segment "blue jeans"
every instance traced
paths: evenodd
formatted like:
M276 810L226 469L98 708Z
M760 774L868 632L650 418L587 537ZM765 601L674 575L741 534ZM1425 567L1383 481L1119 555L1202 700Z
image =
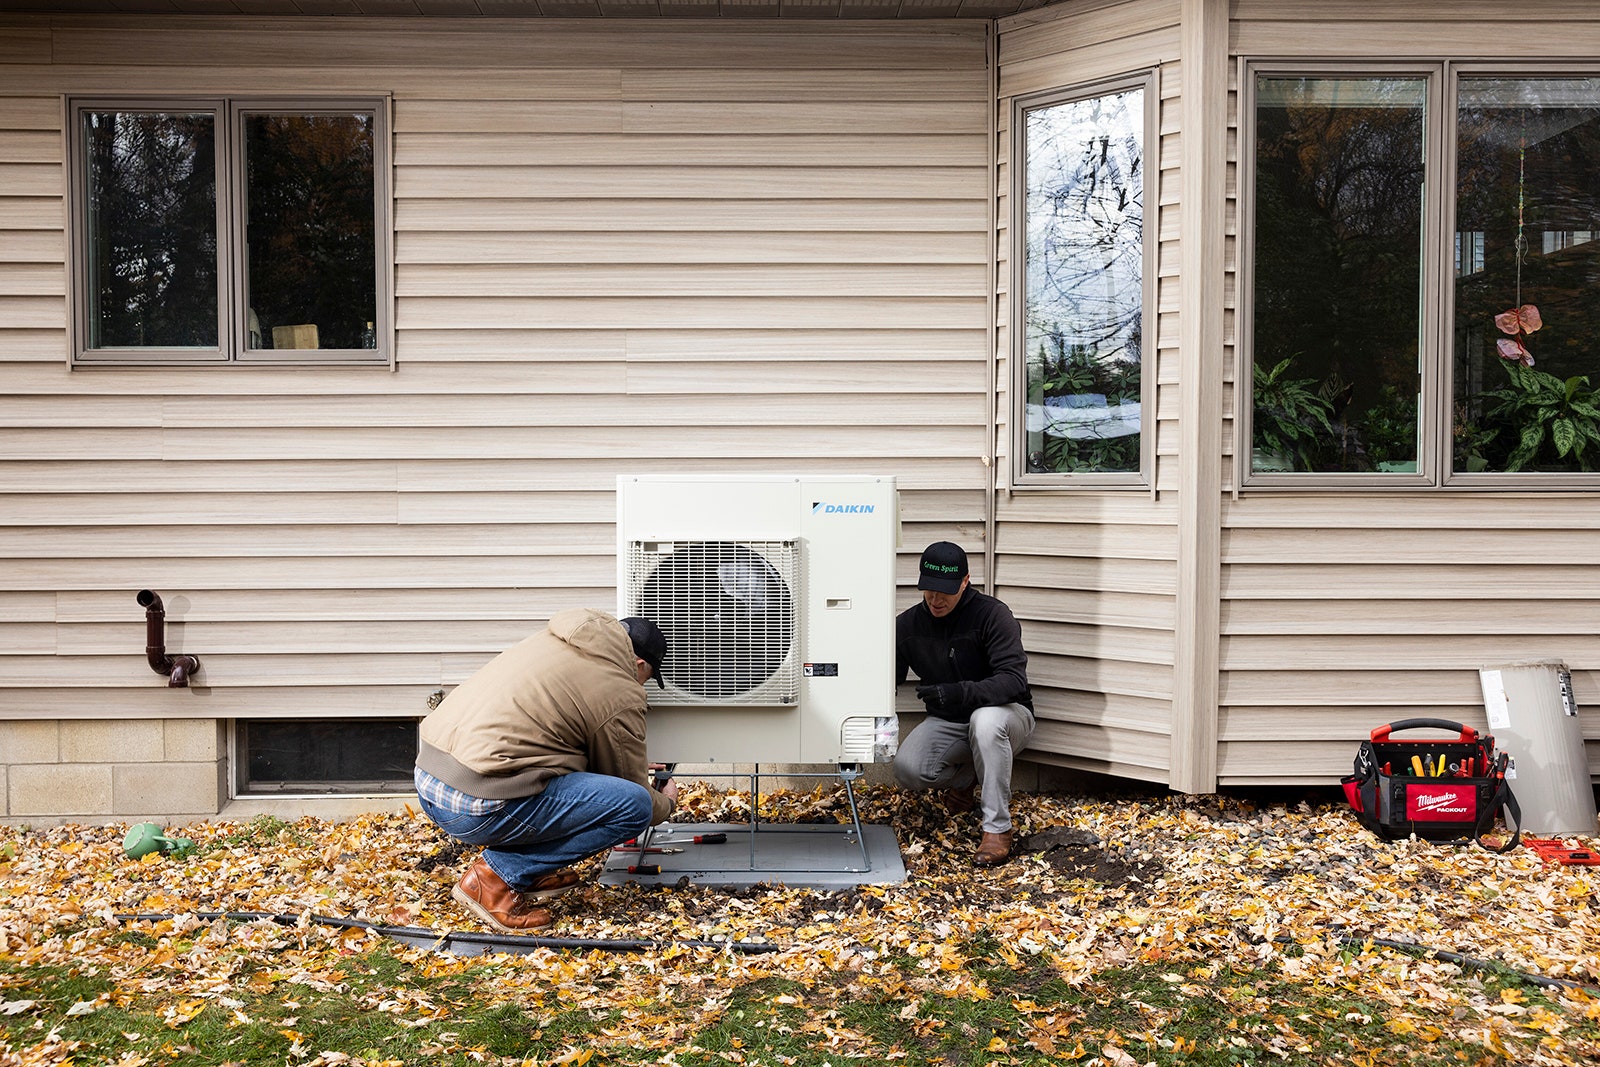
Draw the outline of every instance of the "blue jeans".
M479 815L453 812L436 806L419 795L422 810L447 834L465 844L486 846L481 857L510 888L523 893L540 877L643 834L651 824L652 800L647 787L621 778L587 772L573 772L553 778L539 795L509 801L497 811Z

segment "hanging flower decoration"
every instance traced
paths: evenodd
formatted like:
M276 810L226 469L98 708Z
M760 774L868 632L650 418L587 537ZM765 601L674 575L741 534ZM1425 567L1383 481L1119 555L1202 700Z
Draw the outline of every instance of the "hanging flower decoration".
M1498 355L1507 360L1520 363L1523 367L1533 367L1535 358L1518 337L1530 335L1542 327L1542 319L1537 306L1530 304L1524 304L1497 315L1494 320L1497 329L1510 336L1497 340Z

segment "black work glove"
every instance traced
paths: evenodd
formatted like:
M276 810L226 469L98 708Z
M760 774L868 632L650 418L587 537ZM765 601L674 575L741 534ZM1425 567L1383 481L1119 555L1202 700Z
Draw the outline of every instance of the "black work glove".
M917 697L922 700L929 713L937 715L943 712L951 712L957 710L961 697L961 686L957 683L939 683L918 686L915 692Z

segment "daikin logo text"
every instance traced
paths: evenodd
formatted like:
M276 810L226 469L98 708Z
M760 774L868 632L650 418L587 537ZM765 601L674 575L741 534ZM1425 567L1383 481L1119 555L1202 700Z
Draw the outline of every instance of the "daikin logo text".
M837 504L819 501L813 504L813 514L872 514L875 510L875 505L867 504Z

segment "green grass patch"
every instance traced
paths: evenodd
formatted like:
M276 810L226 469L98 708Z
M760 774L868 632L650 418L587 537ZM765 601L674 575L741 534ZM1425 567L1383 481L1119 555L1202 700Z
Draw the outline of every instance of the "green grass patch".
M219 848L248 847L264 848L284 844L310 848L314 843L310 835L300 827L269 814L260 814L230 833L215 839L200 850L203 854Z
M889 959L871 972L840 971L815 985L779 977L650 983L643 955L604 973L605 982L619 984L615 997L539 981L536 961L496 960L431 977L386 946L340 960L334 990L282 980L272 959L254 959L232 970L231 986L199 996L140 990L113 1004L114 982L104 971L68 966L27 966L0 959L0 1001L35 1003L0 1020L0 1061L46 1043L52 1031L63 1042L78 1042L74 1062L109 1062L128 1051L179 1067L226 1062L292 1064L330 1049L363 1059L466 1066L491 1056L549 1061L580 1049L606 1065L655 1064L667 1054L684 1067L742 1062L770 1067L820 1067L824 1064L896 1062L943 1067L978 1067L998 1063L1043 1067L1095 1058L1118 1063L1114 1050L1159 1067L1311 1066L1338 1063L1449 1065L1517 1062L1465 1036L1482 1032L1488 1014L1462 1019L1405 1019L1381 993L1297 981L1277 967L1218 960L1203 968L1165 963L1107 969L1077 984L1066 981L1049 953L1018 956L1013 966L996 942L981 937L964 946L960 969L938 970L926 960ZM1539 989L1500 976L1455 978L1486 1006L1513 1000L1526 1013L1560 1015L1568 1039L1600 1040L1600 1021L1566 1009ZM448 1013L431 1019L430 1006Z

